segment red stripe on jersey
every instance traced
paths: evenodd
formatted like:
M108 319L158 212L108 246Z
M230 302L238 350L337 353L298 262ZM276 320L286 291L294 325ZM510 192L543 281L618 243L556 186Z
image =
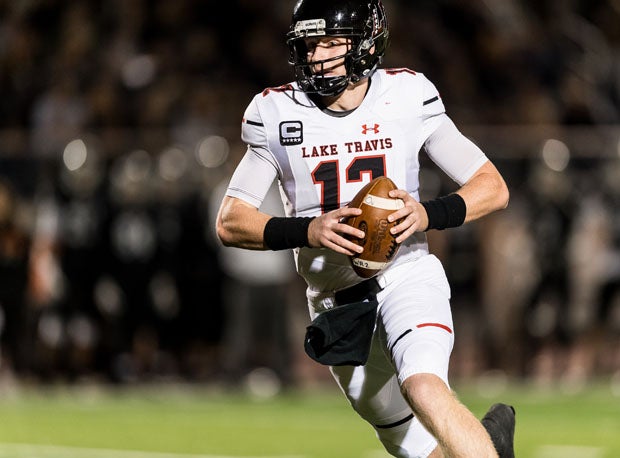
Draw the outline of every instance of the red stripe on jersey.
M285 84L278 87L270 87L263 90L262 95L263 97L267 96L270 92L280 92L291 91L293 90L293 86L289 83L290 84Z
M430 327L438 327L445 330L451 334L453 333L452 329L449 327L445 325L438 323L421 323L416 326L417 328Z
M416 75L416 72L407 68L387 68L383 70L385 70L386 74L391 75L392 75L405 72L405 73L409 73L415 75Z

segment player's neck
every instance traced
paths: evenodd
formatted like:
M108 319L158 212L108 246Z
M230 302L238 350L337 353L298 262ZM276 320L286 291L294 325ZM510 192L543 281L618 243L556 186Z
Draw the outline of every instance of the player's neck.
M350 84L342 93L335 97L323 97L322 100L323 105L328 109L332 111L351 111L360 106L366 94L370 84L368 78L365 78L355 84Z

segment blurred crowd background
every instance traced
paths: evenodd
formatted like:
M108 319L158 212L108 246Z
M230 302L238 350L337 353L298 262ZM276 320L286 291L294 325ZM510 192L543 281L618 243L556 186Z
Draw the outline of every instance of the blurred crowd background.
M293 271L292 255L223 249L213 237L213 218L232 169L246 149L239 138L242 113L254 93L292 80L285 40L294 0L79 0L0 0L0 378L41 382L98 380L121 383L156 380L220 381L233 386L257 371L287 387L322 379L326 374L303 354L302 336L308 319L303 286ZM452 377L473 377L490 372L546 384L565 380L576 386L591 379L620 374L620 14L619 0L386 0L392 38L384 66L407 67L426 74L439 88L450 116L492 158L506 178L512 194L509 209L471 225L430 235L431 247L444 262L453 287L453 306L457 330ZM450 191L454 185L425 159L422 178L424 198Z

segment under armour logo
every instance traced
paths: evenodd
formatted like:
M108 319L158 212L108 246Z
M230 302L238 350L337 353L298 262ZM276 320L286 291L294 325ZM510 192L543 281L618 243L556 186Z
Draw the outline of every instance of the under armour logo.
M371 131L376 134L379 133L379 124L376 124L375 122L374 126L368 127L368 125L366 124L362 125L362 134L366 134L370 131Z

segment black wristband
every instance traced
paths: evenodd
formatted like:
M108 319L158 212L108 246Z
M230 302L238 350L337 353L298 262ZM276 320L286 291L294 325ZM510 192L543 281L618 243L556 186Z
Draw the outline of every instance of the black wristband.
M466 216L466 205L464 199L458 194L455 193L444 196L429 201L421 202L426 210L428 218L428 226L426 230L436 229L441 230L448 228L459 226L463 224Z
M272 250L281 250L309 246L308 241L308 228L311 221L315 218L309 217L272 217L266 224L264 229L263 238L265 246Z

